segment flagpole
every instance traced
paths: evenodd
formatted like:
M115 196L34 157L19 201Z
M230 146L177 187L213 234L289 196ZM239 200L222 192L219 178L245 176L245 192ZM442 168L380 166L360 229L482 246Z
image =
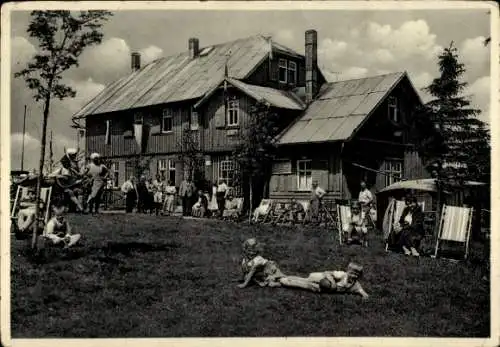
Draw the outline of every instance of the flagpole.
M21 171L24 171L24 158L25 140L26 121L26 117L27 107L28 106L24 105L24 109L23 126L23 133L22 144L21 163Z

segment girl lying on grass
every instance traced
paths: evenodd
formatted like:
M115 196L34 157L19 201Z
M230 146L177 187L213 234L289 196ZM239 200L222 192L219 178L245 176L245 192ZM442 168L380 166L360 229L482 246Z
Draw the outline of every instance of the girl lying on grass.
M245 241L243 245L243 252L242 269L244 277L244 282L237 287L242 288L247 287L251 282L255 282L262 287L285 287L305 289L314 292L329 292L352 293L360 294L364 299L369 297L357 280L362 276L362 267L353 263L350 263L346 272L340 271L329 271L312 273L306 278L295 276L288 276L283 273L274 261L268 260L261 256L262 250L261 246L254 237Z

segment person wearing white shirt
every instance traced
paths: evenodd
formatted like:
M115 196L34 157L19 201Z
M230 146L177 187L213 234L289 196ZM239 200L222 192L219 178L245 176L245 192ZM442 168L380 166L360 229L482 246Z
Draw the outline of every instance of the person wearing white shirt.
M363 208L364 211L366 212L365 208L370 206L373 202L373 196L371 192L367 187L365 182L361 181L360 185L361 189L359 195L358 200Z
M312 182L312 187L310 203L311 220L318 220L319 216L319 211L321 204L322 199L323 197L326 193L324 189L323 189L319 186L317 181Z
M222 219L224 212L224 210L226 206L226 198L228 190L228 186L226 184L224 180L220 179L219 182L219 186L218 184L216 194L217 200L217 204L219 208L219 215Z
M125 194L126 204L126 212L129 213L133 212L133 209L135 205L138 196L135 182L135 178L136 177L132 176L128 180L124 182L121 188L121 191Z

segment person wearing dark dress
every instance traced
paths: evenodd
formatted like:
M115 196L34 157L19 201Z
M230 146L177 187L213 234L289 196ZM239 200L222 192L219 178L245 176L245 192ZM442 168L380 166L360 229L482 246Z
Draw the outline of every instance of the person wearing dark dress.
M424 236L424 215L422 209L419 205L415 196L407 196L406 201L407 206L404 209L399 222L402 228L401 234L399 240L399 244L405 254L408 255L419 256L419 252L416 250L420 247L420 243Z

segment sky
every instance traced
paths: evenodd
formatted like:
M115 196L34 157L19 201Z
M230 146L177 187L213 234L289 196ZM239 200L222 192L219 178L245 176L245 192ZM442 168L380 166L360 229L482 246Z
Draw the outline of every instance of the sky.
M429 98L421 89L438 76L437 55L453 41L467 70L463 80L469 84L465 93L475 107L481 110L480 118L490 124L490 47L483 44L490 31L489 15L486 9L474 10L433 10L357 11L348 10L298 11L233 11L207 10L117 11L103 27L104 38L101 45L89 48L81 55L79 65L64 73L64 81L78 92L76 97L52 102L48 127L53 132L55 160L59 159L65 147L76 147L76 132L70 128L72 115L113 81L130 72L130 52L141 51L141 63L145 64L159 57L172 55L187 50L189 37L199 38L201 47L258 34L272 35L274 40L299 52L304 53L304 32L310 28L318 31L318 63L329 82L406 70L425 102ZM24 167L29 169L38 167L42 117L42 103L35 103L23 80L11 78L11 168L16 169L21 167L22 134L24 105L27 105L27 112ZM37 50L37 42L26 33L30 18L29 11L12 12L11 31L11 74L22 69Z

